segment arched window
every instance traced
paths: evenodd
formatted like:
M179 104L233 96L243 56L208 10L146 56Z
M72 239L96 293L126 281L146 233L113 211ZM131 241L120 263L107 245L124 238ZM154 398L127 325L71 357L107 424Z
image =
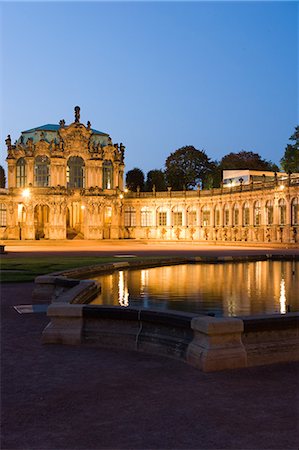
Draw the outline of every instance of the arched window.
M166 211L162 209L160 211L158 208L157 213L157 222L158 226L167 226L167 211Z
M291 225L299 225L299 202L298 197L297 197L293 199L291 203Z
M27 167L26 162L24 158L19 158L16 164L16 186L19 187L24 187L26 186L27 176Z
M224 215L223 220L224 218L223 222L224 226L229 226L229 206L226 204L224 207L223 213Z
M210 210L207 205L202 208L202 226L209 226L210 224Z
M254 203L254 226L260 226L261 224L261 208L259 200Z
M151 211L149 207L142 207L141 210L141 226L151 226L152 224L152 209Z
M273 211L273 202L272 200L268 200L266 203L265 207L266 217L266 225L272 225L274 220Z
M286 204L284 199L280 199L278 203L279 213L279 225L285 225L286 221Z
M220 226L220 212L219 208L215 208L215 226Z
M187 212L187 225L190 226L196 226L197 224L197 217L196 210L190 209Z
M42 155L35 157L34 172L34 185L40 187L49 186L50 172L50 161L48 157L43 155Z
M103 189L112 189L113 187L113 165L111 161L109 160L105 160L103 163Z
M173 210L172 213L172 225L175 226L182 226L182 211Z
M243 226L249 226L250 221L249 208L249 204L246 202L243 206Z
M128 227L136 226L136 212L135 208L131 206L127 206L125 209L124 214L124 224L127 228Z
M238 226L239 224L239 209L237 204L234 204L233 209L233 226Z
M2 203L0 203L0 225L1 227L5 227L7 224L7 214L6 205Z
M68 159L67 166L67 187L74 188L80 188L84 187L85 183L85 165L84 161L81 157L75 156L73 156Z

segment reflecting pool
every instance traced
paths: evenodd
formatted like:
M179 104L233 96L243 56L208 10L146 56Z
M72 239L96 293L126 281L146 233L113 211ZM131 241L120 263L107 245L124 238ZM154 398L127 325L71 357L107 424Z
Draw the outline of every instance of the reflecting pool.
M293 312L299 311L299 262L291 261L257 261L253 262L228 263L220 264L191 264L136 270L123 270L93 278L100 282L102 291L92 303L93 304L139 307L165 310L167 309L185 311L201 314L213 314L217 316L231 316L265 314Z

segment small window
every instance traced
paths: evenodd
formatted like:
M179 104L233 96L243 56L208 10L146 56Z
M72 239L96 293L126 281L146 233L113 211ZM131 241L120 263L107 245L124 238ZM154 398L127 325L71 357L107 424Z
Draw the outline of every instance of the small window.
M224 226L229 226L229 209L228 205L225 205L224 210Z
M7 224L7 214L6 205L2 203L0 203L0 225L1 227L5 227Z
M217 209L215 211L215 226L220 226L220 211L221 210Z

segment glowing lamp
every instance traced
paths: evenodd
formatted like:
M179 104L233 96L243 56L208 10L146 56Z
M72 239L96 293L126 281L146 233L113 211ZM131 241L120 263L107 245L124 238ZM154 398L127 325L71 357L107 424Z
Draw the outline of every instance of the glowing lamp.
M23 190L22 193L22 197L25 198L29 198L30 196L30 190L27 188Z
M85 205L81 205L81 210L84 210L85 209Z

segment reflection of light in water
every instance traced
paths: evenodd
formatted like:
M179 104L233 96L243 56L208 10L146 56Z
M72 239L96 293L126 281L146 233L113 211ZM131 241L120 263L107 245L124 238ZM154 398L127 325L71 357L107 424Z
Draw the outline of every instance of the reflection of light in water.
M148 302L148 294L149 274L149 270L147 269L145 270L141 270L140 275L140 294L142 298L144 307L148 307L149 303Z
M280 312L281 314L285 314L286 312L286 298L285 285L285 281L282 277L280 284Z
M122 306L129 306L129 294L128 289L126 285L124 275L124 271L119 271L119 280L118 284L119 294L119 304Z

